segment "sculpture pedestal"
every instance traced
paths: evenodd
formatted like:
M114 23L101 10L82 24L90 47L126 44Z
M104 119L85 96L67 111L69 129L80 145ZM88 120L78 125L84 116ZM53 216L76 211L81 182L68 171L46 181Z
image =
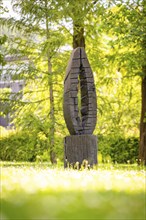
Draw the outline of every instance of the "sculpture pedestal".
M72 135L70 136L66 136L64 142L64 167L66 168L69 166L73 166L74 168L77 163L78 163L80 168L80 166L84 163L85 159L89 165L92 167L97 164L97 136L93 135Z

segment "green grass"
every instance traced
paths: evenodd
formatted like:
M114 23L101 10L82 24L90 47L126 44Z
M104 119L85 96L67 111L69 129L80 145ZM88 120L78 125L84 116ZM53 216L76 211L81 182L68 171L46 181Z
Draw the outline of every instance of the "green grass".
M11 163L1 162L1 220L21 219L28 220L77 219L91 219L132 220L136 219L141 220L146 218L145 181L145 171L143 167L119 165L113 166L111 164L103 165L99 165L97 169L93 170L84 170L80 171L76 170L65 170L60 167L52 167L48 164L28 163Z

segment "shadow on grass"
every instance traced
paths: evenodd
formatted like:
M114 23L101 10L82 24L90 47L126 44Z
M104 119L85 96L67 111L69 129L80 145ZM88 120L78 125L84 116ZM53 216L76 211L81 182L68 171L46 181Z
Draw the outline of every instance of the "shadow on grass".
M140 220L145 219L145 208L146 206L145 201L145 197L144 193L140 192L135 193L117 192L112 190L110 191L62 191L58 192L46 190L44 191L38 191L34 193L29 194L22 191L15 191L11 193L11 196L9 195L6 200L1 199L1 220L15 220L19 219L32 220L38 220L65 219L96 219L127 220L133 220L135 219Z

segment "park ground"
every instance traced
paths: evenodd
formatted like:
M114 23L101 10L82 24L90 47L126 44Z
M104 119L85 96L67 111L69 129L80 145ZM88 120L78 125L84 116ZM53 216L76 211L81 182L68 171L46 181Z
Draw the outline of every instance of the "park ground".
M99 164L96 168L91 170L87 169L82 170L64 169L63 166L53 167L46 163L29 163L1 162L0 166L1 172L1 220L48 220L57 219L55 220L64 219L89 219L125 220L144 220L146 219L145 174L145 168L136 165L125 165Z

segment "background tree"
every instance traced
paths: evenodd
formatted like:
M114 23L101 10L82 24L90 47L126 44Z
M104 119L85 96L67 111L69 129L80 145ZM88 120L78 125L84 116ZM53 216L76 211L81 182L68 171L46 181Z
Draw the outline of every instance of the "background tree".
M108 9L105 15L103 25L104 23L104 29L112 39L108 41L114 53L108 56L109 61L115 62L116 61L118 65L117 70L122 73L125 68L125 77L130 78L133 83L136 77L140 86L140 77L142 80L142 108L140 128L140 139L139 150L140 152L139 157L144 163L145 159L145 147L146 149L145 140L145 122L144 118L145 106L145 88L144 90L145 84L145 74L143 70L145 65L145 49L143 44L145 37L145 17L144 13L145 9L145 1L120 1L116 4L115 1L111 1ZM139 116L140 118L140 110L139 112L140 107L137 102L137 113L136 117ZM140 95L139 93L139 101L140 99ZM137 96L137 94L134 95ZM139 87L138 90L139 92Z
M108 2L96 1L64 1L60 0L56 1L28 1L17 0L13 1L14 8L22 15L16 19L12 18L4 22L11 30L15 30L15 34L8 39L8 43L4 45L5 51L5 55L10 55L22 57L27 57L27 61L18 60L12 63L7 70L7 75L13 73L13 79L25 79L25 86L23 90L23 99L14 101L13 110L15 113L15 118L14 122L17 128L21 129L27 133L31 130L31 137L36 137L30 145L31 152L37 151L31 158L35 161L37 156L47 152L48 145L51 161L55 162L55 153L57 153L57 157L63 158L63 137L67 135L62 112L62 105L63 83L65 71L72 48L72 40L74 46L85 46L86 39L86 50L94 75L98 99L98 122L95 131L99 139L99 150L105 158L111 156L114 161L118 159L113 157L120 147L122 156L118 162L124 162L130 159L133 162L138 155L135 149L138 149L137 140L139 132L140 104L140 82L141 68L143 61L143 55L140 42L141 36L137 31L137 27L141 28L139 21L139 10L135 4L130 4L123 2L116 4L112 1ZM125 154L125 146L130 149ZM13 71L9 69L13 66Z
M7 36L1 33L0 34L0 49L2 50L1 46L2 48L1 44L2 45L6 42L7 38ZM6 10L4 6L3 7L3 3L2 0L0 0L0 13L1 17L4 13L5 11L6 13ZM3 66L5 64L4 57L2 53L2 51L0 51L0 64Z
M60 77L58 70L53 69L53 63L59 55L59 47L63 44L64 40L63 33L59 33L59 31L54 29L53 25L57 19L56 14L54 10L55 2L50 3L50 1L41 1L36 3L35 1L13 1L13 6L17 12L21 14L21 17L18 21L13 18L7 20L7 26L14 27L22 31L23 29L23 38L16 37L13 41L14 46L7 48L7 52L11 53L15 54L17 49L17 53L20 57L26 55L29 60L28 64L21 62L21 71L19 71L19 76L15 71L15 76L22 77L25 81L25 90L23 98L23 104L26 104L27 108L23 105L19 106L15 104L14 108L17 116L15 123L20 125L23 118L22 114L20 114L20 109L24 113L28 112L33 114L38 113L38 109L43 105L47 106L44 118L42 119L47 121L48 125L45 132L50 141L48 145L49 146L50 156L52 163L56 163L55 152L54 138L55 134L55 124L54 107L55 109L54 93L60 94L56 91L58 84L53 89L53 84L57 84L57 77ZM37 117L42 121L41 116ZM39 90L35 91L37 87ZM48 98L47 92L48 91L49 97ZM20 64L19 67L16 69L20 69ZM59 103L56 101L56 105ZM49 92L47 88L47 87L49 88ZM36 94L38 95L36 98Z
M145 34L146 26L146 18L145 20L146 14L146 1L144 0L143 0L142 4L141 15L141 24L142 22L141 33L142 36L141 45L143 53L142 71L142 82L141 87L142 101L141 112L140 129L140 141L139 146L140 144L139 151L139 158L146 166L146 32Z

